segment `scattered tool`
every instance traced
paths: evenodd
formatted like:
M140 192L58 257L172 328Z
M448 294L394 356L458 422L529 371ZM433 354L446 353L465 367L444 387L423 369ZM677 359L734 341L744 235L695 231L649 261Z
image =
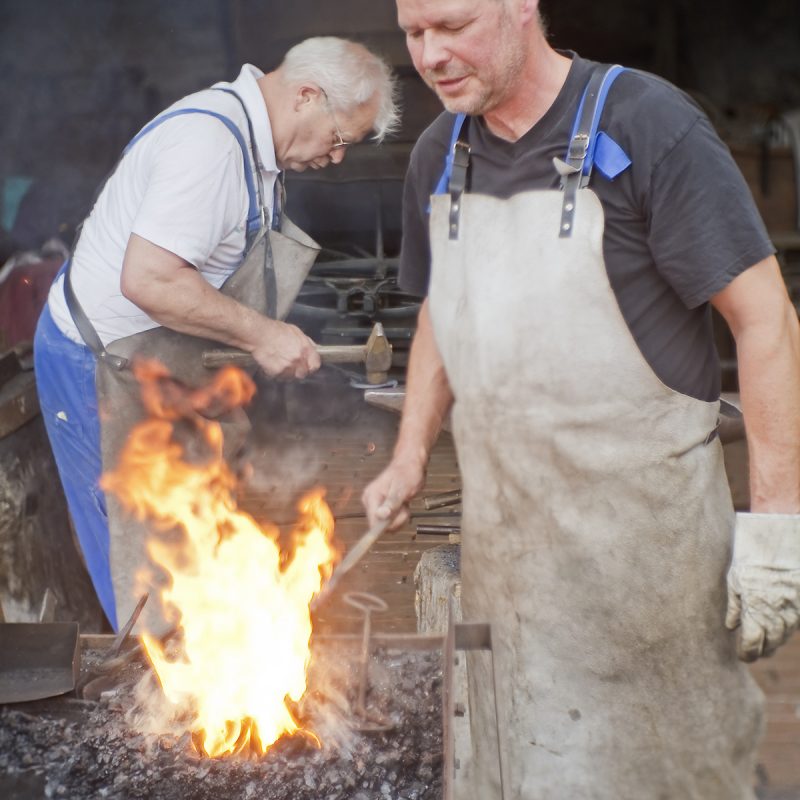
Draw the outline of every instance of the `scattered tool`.
M368 339L364 345L317 345L316 348L324 364L365 363L367 383L374 385L386 383L392 362L392 347L385 335L382 323L375 323ZM253 366L256 362L250 354L243 351L231 349L204 351L202 358L203 365L208 368L217 368L229 364L242 367Z
M395 725L379 711L367 708L366 698L369 682L369 671L372 643L371 639L372 623L372 613L386 611L389 607L380 597L364 592L349 592L344 596L344 600L348 605L361 611L364 615L359 676L359 687L354 710L357 721L353 728L361 731L379 732L391 730Z
M142 646L139 640L123 654L121 652L148 599L149 595L145 593L140 598L129 619L116 636L104 659L78 681L75 688L76 694L79 698L97 700L103 692L113 688L116 684L116 678L114 672L136 658L141 651Z
M310 605L312 611L329 598L340 581L363 557L386 530L392 520L388 519L376 524L358 541L334 570L330 578Z
M431 510L455 505L461 502L462 496L462 490L458 489L426 496L424 499L424 505L427 510Z
M444 524L421 524L416 526L416 533L411 537L415 540L418 535L438 535L449 536L453 534L460 534L461 529L460 525Z

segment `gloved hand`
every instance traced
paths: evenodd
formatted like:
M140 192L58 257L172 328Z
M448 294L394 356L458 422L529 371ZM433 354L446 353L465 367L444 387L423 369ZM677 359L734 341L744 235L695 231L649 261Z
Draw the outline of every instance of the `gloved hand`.
M726 626L730 629L741 628L737 641L737 648L740 659L748 662L773 653L797 628L800 621L800 515L755 513L736 513L733 560L727 576L728 588L728 603Z

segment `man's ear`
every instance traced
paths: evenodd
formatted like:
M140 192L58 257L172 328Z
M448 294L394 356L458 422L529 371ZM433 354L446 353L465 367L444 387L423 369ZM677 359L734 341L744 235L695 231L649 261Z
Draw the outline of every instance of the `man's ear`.
M320 88L314 85L309 84L307 85L301 85L297 90L295 97L295 110L298 111L303 107L320 99L322 95Z
M522 21L526 23L533 19L536 19L538 15L539 0L521 0L519 6L520 14Z

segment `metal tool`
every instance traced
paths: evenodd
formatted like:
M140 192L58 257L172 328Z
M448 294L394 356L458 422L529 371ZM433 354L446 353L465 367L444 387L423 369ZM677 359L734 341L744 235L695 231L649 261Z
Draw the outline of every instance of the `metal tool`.
M369 667L372 644L372 612L387 611L388 605L380 597L364 592L350 592L345 595L344 599L347 604L363 612L364 618L362 636L359 677L359 687L354 712L358 722L354 726L356 730L375 732L392 730L394 723L376 710L367 708L366 699L369 680Z
M140 598L130 617L126 623L119 631L103 660L78 680L75 689L76 695L82 699L98 700L103 692L115 688L117 681L114 672L137 657L142 649L141 641L137 640L135 644L124 653L121 652L150 595L146 592Z
M310 605L312 612L330 597L339 582L363 557L386 530L392 520L388 519L376 524L350 549L344 558L334 570L330 578Z
M332 364L355 363L365 363L367 382L373 385L385 383L392 363L392 346L386 337L382 323L375 323L368 339L364 345L317 345L316 348L323 363ZM229 364L242 367L252 366L256 364L251 354L239 350L229 349L205 351L202 356L202 364L208 368L217 368Z
M415 534L411 537L415 540L418 535L440 535L449 536L452 534L460 534L461 530L460 525L446 524L420 524L416 526Z
M462 498L462 489L457 489L427 496L423 499L426 510L431 510L455 505L461 502Z

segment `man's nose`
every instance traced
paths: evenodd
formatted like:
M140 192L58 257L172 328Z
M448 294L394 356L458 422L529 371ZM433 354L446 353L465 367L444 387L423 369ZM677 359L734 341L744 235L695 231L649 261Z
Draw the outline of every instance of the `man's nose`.
M449 58L449 53L444 45L443 39L439 33L432 29L426 29L423 34L421 61L422 70L435 70L444 64Z

